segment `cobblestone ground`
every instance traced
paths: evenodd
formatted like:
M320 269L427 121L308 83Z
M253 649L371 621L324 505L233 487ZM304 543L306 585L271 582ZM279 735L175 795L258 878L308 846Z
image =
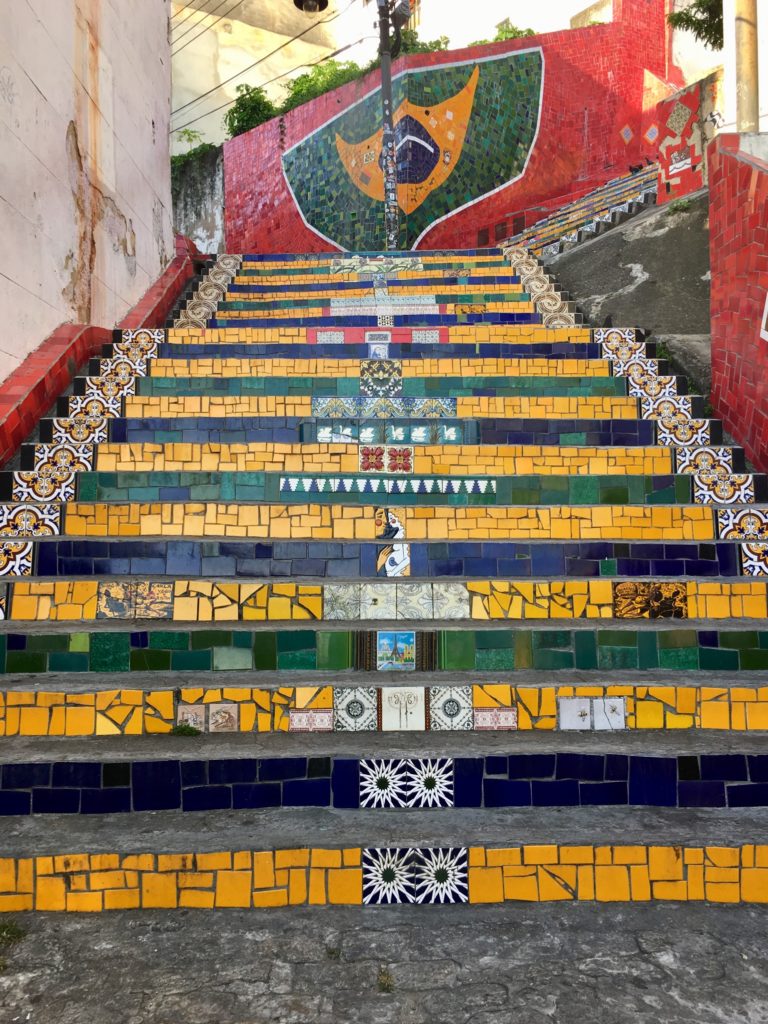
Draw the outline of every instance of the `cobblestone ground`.
M0 1023L7 1024L354 1024L544 1024L619 1024L650 1021L666 1024L758 1024L768 1021L768 954L765 941L766 911L756 908L687 905L640 906L549 906L538 907L300 910L243 913L236 911L18 917L29 934L10 954L0 981Z

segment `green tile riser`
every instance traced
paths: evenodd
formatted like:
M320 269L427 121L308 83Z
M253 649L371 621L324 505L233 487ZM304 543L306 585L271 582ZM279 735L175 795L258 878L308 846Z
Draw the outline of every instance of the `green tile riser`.
M561 476L453 477L449 474L424 476L341 473L326 477L315 474L284 473L190 471L84 472L76 475L77 499L81 501L219 501L316 502L407 505L607 505L691 504L692 477L688 475L654 477L634 476ZM376 491L364 489L370 480L390 480L406 483L410 479L440 481L453 480L457 485L474 481L496 481L496 492L487 487L485 493L468 493L468 487L462 487L458 493L440 493L437 483L431 493L417 492L387 493L382 486ZM294 490L280 488L280 480L352 480L354 485L348 490L309 490L298 485ZM183 488L184 494L172 493Z
M509 302L530 302L530 295L522 290L484 293L467 292L441 293L431 293L419 292L412 295L394 292L390 296L378 299L371 288L370 296L349 295L350 305L353 308L364 303L370 305L387 304L393 301L395 305L421 305L420 300L426 297L434 299L435 305L478 304ZM256 311L327 308L332 299L340 304L344 302L345 294L342 290L331 296L321 295L311 298L264 299L257 295L246 298L234 298L222 300L216 308L220 311L249 310Z
M157 671L313 671L329 673L373 667L356 663L357 634L347 631L319 631L172 630L143 633L117 632L27 634L24 649L7 650L9 636L0 634L0 669L3 673L86 672L111 673ZM609 630L497 629L436 631L436 670L454 672L574 671L651 670L732 672L768 670L768 631L703 631L709 644L712 632L716 632L720 647L700 646L696 629L655 629L649 623L644 629ZM19 648L21 634L15 632L12 646ZM385 682L389 673L381 672L381 682Z
M470 397L475 391L488 392L495 396L514 395L568 397L627 396L627 379L623 377L469 377L405 378L396 392L386 397ZM310 395L320 397L349 397L361 395L360 378L274 377L148 377L138 379L136 393L141 396L265 395Z

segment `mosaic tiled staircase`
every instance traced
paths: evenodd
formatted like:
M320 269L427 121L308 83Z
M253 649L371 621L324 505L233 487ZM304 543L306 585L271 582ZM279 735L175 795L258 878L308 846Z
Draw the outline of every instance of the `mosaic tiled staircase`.
M538 221L509 240L510 245L523 246L546 262L558 254L602 233L642 211L646 206L655 204L658 184L658 164L651 164L643 169L615 179L579 199L560 207L557 212Z
M122 332L93 364L0 479L3 586L0 805L0 911L534 900L768 900L768 852L751 809L768 805L768 756L761 751L768 722L768 516L765 478L745 471L743 458L637 330L582 327L533 258L514 249L391 255L222 257L171 329Z

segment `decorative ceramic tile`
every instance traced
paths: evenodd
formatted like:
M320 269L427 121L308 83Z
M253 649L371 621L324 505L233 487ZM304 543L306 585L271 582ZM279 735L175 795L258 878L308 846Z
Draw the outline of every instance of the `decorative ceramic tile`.
M444 904L465 903L469 901L468 882L468 854L466 848L446 848L442 849L421 849L413 851L412 871L414 880L413 889L416 903L429 903Z
M410 556L410 545L403 543L382 546L377 553L376 570L377 576L384 576L390 578L401 578L410 576L411 561Z
M393 620L397 617L397 594L395 585L368 583L363 583L360 588L360 619L378 621ZM394 637L400 634L386 634Z
M461 583L445 583L441 582L433 585L433 596L434 618L439 620L462 619L470 618L470 597L465 584Z
M332 731L334 727L334 712L329 709L300 709L290 708L289 713L289 732L313 732Z
M174 597L174 585L170 583L163 583L151 581L140 581L136 583L135 606L135 614L137 619L169 619L173 617Z
M430 687L429 692L429 707L430 729L438 731L463 731L472 730L474 725L472 686L460 686L458 687Z
M135 365L143 363L157 355L159 345L165 342L166 334L164 329L139 328L135 329L123 330L121 340L113 344L113 350L115 355L123 357L131 363Z
M675 450L675 468L677 473L698 474L715 474L719 476L730 476L733 472L733 454L731 449L726 447L690 447Z
M436 758L434 759L409 759L406 763L405 773L406 783L406 806L419 808L438 807L454 807L454 763L452 758Z
M33 542L16 541L0 535L0 576L19 577L32 575L33 549Z
M84 415L73 416L66 418L55 418L52 422L52 440L54 444L64 444L71 443L75 445L105 443L108 439L108 423L107 418L99 414L94 416Z
M630 396L654 399L661 397L677 397L677 376L660 376L650 369L635 362L628 369L627 377L628 381L628 392Z
M378 671L415 671L416 640L414 631L378 631L376 635L376 663ZM361 610L365 608L361 598Z
M741 544L741 561L743 574L747 576L768 576L768 544Z
M18 471L13 473L12 498L16 501L57 501L64 502L73 500L76 493L76 472L71 472L67 475L51 472L48 468L40 471Z
M362 850L363 904L396 904L411 903L415 902L414 881L412 867L414 850L405 848L371 848Z
M603 358L615 360L621 363L628 363L633 357L644 356L646 351L644 342L638 339L636 330L632 328L594 328L593 337L595 343L601 346Z
M176 724L189 726L203 732L205 731L206 705L178 704L176 711Z
M498 730L515 731L518 726L518 715L516 707L505 708L501 707L494 708L475 708L474 713L474 729L478 731L491 730Z
M131 619L135 617L135 586L134 582L101 581L98 586L97 609L97 618L102 619L106 618Z
M345 336L344 331L329 331L318 330L316 338L318 344L345 344Z
M589 731L591 727L591 707L589 698L567 698L563 697L558 700L559 726L561 730Z
M610 698L594 698L592 702L594 729L598 731L618 731L626 729L626 700L621 697L612 697Z
M396 590L397 597L396 618L401 619L430 619L434 618L433 597L433 587L431 583L410 583L406 584L398 584L390 588Z
M376 687L356 687L354 688L334 688L333 695L333 728L337 731L376 731L378 727L378 692Z
M69 418L85 417L90 419L97 418L113 418L121 416L123 397L119 396L109 397L93 394L73 395L68 398L68 410Z
M329 584L325 584L323 602L324 619L333 620L358 621L361 615L360 584L355 583L347 584Z
M393 397L401 394L402 388L402 363L394 360L381 360L367 359L360 362L360 394L370 397Z
M0 506L0 536L11 537L29 537L56 536L60 535L61 508L57 505L5 504Z
M372 360L389 360L389 344L385 343L368 343L368 358ZM379 332L382 333L389 333L387 332Z
M426 727L426 705L424 687L382 687L381 692L381 731L424 731Z
M687 616L687 594L685 585L678 583L661 583L642 581L628 581L614 583L614 614L616 618L625 619L648 618L654 619L663 618L683 618Z
M678 101L673 108L667 120L666 125L667 129L675 136L681 136L692 114L691 109L683 103Z
M404 527L395 510L379 507L374 511L374 519L377 531L376 536L378 540L399 540L405 537Z
M768 510L756 509L722 509L717 511L718 535L721 540L739 540L753 542L759 542L768 541Z
M416 344L437 345L440 341L440 330L434 330L414 329L412 332L412 343Z
M392 331L366 330L364 337L366 345L389 345L392 340ZM371 356L371 358L381 358L377 356Z
M376 446L364 445L359 447L359 470L362 472L384 472L385 466L385 454L386 450L383 445Z
M408 805L408 784L407 761L403 759L397 760L359 760L359 798L361 807L404 807Z
M400 447L388 446L385 451L385 468L387 473L393 473L406 474L413 472L413 461L414 453L413 448L408 446Z
M755 499L754 477L749 474L733 474L729 476L723 476L710 472L703 474L697 474L693 476L693 499L695 504L749 504L754 503Z
M239 731L239 705L235 703L213 703L209 705L209 732L214 733L230 733Z
M642 419L675 419L679 417L683 417L690 420L692 415L691 397L687 396L679 396L675 397L641 398Z
M34 448L34 462L33 469L38 472L48 471L56 480L67 479L72 472L89 471L93 470L94 450L94 444L74 445L70 441L57 444L36 444Z
M683 415L664 417L657 421L656 433L657 444L665 446L697 446L708 445L711 439L710 424L708 420L687 418Z

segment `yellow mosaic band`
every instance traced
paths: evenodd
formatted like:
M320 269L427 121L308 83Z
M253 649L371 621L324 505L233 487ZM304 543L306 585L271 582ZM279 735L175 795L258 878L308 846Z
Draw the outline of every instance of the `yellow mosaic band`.
M346 288L341 292L335 283L329 279L318 281L316 277L313 289L285 291L285 278L281 289L278 284L273 291L250 293L225 291L226 297L236 301L247 301L256 303L278 299L282 301L297 299L333 299L337 302L353 297L370 296L373 301L374 292L369 283L361 282L359 288ZM473 292L475 285L442 283L442 279L431 274L431 281L436 283L409 285L391 283L387 288L388 295L447 295L456 294L465 295ZM507 294L522 293L526 292L521 284L489 282L481 285L483 294L502 293ZM234 283L239 284L265 286L261 279L255 282L253 278L239 276ZM323 288L318 288L317 284L324 284ZM303 282L290 281L294 284ZM481 276L492 276L487 273Z
M479 396L456 398L456 418L499 418L633 420L638 419L638 399L631 397L603 396L567 397L557 396ZM124 399L126 418L206 417L312 417L312 396L244 396L128 396Z
M11 584L9 621L74 621L159 619L180 622L318 621L345 618L333 612L333 598L340 585L279 582L249 583L176 579L172 583L93 580L19 581ZM342 585L347 594L357 586L358 601L364 594L371 604L369 613L363 605L354 620L364 622L405 616L394 609L407 609L409 619L425 621L447 618L464 621L574 619L648 619L651 615L648 583L604 579L568 580L549 582L489 580L446 583L409 583L381 582ZM721 620L732 618L765 619L768 615L768 582L763 580L728 582L690 580L680 583L657 583L658 593L675 608L677 618ZM414 610L411 594L418 587L419 606ZM131 609L124 613L113 611L114 604Z
M675 473L672 449L660 447L614 447L610 448L520 445L434 445L415 447L412 461L414 474L450 474L454 476L509 475L667 475ZM360 469L360 446L355 444L219 443L180 443L98 444L95 469L99 471L180 471L341 473L358 473Z
M162 537L221 537L375 541L380 532L375 509L368 506L253 504L204 502L118 503L73 502L66 507L65 536ZM712 540L716 539L714 511L706 506L606 506L403 507L396 510L407 541L431 540L508 539L533 540Z
M535 306L531 300L525 301L507 301L474 303L470 302L450 303L435 305L434 310L448 316L457 316L467 313L481 312L485 314L497 312L518 313L535 313ZM275 318L276 312L282 313L286 317L301 316L305 311L304 307L290 307L277 311L272 308L261 308L257 307L243 310L219 310L218 315L222 318L228 320L246 319L251 320L263 319L267 320Z
M360 378L361 360L329 359L291 359L287 358L229 358L155 359L149 364L150 376L159 378L218 377L230 378L269 377ZM507 359L479 357L475 359L457 358L410 360L402 360L402 376L409 379L452 376L463 377L539 377L548 378L577 377L612 377L611 361L595 359L545 359L531 358Z
M592 340L592 328L571 326L562 328L549 328L541 324L511 325L476 324L451 326L446 329L449 342L454 344L487 342L525 344L572 342L587 344ZM167 341L172 344L286 344L307 343L309 328L293 327L172 328L167 331Z
M124 909L243 908L383 904L376 882L376 857L381 851L353 847L342 849L314 847L275 850L167 853L83 853L0 859L0 912L42 911L91 912ZM768 846L583 845L523 845L509 848L473 847L447 850L461 866L446 903L571 902L625 902L676 901L765 904L768 900ZM432 850L413 851L429 860ZM423 896L419 902L444 902Z
M205 709L222 703L236 706L228 721L236 723L234 731L263 733L289 732L292 712L331 711L334 697L332 685L313 686L249 687L210 686L173 689L105 689L70 692L15 689L0 691L0 737L30 736L69 737L168 734L182 717L178 709L202 708L204 725ZM517 686L506 683L485 683L472 685L472 709L496 712L510 710L515 713L516 731L558 731L558 707L561 700L620 701L625 711L624 727L629 731L662 730L768 731L768 686L733 686L599 684L585 685Z

